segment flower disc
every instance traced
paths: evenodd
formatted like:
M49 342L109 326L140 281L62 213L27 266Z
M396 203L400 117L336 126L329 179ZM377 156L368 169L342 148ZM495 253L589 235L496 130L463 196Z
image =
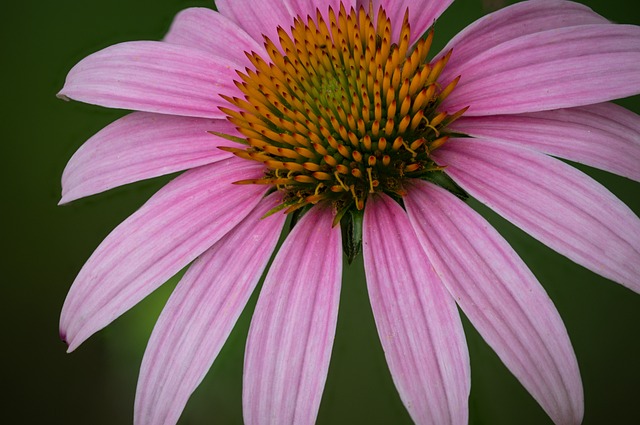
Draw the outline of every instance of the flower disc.
M436 109L442 101L454 89L457 79L442 89L437 81L451 53L430 64L427 57L433 36L432 29L409 50L410 27L405 13L398 43L393 43L391 22L381 7L376 16L362 8L348 12L342 6L337 14L330 8L327 24L318 10L315 18L296 18L289 32L278 27L280 49L265 36L265 46L269 56L267 61L255 53L247 54L255 68L238 73L242 80L235 83L244 94L244 99L225 98L234 106L222 109L245 137L246 149L225 148L239 157L262 162L267 166L264 178L239 182L253 184L270 184L285 193L283 207L290 212L306 205L332 201L338 211L350 208L362 209L368 194L383 192L397 197L403 195L403 181L408 178L420 178L443 169L431 159L430 153L448 140L446 126L462 114L464 109L451 115Z

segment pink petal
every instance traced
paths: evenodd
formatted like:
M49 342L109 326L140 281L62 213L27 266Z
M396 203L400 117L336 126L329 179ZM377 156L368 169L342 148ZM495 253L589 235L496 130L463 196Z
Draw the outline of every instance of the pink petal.
M472 136L507 142L512 145L530 148L555 156L578 162L615 173L640 182L640 116L612 103L604 103L575 108L516 115L505 115L482 117L464 117L453 123L451 128L455 130Z
M392 24L393 33L391 38L395 41L399 41L401 26L406 11L409 10L409 21L411 29L411 38L410 43L412 44L424 34L424 32L434 24L436 19L449 7L453 0L373 0L374 11L377 17L377 12L380 6L384 8L389 19ZM358 0L357 4L368 10L370 2L369 0Z
M530 34L501 44L478 55L451 71L462 76L459 84L441 106L443 110L455 111L470 106L465 116L521 113L580 106L607 101L640 93L640 27L629 25L581 25Z
M577 170L560 161L529 149L523 149L492 141L476 139L455 139L438 151L435 156L440 164L447 165L447 173L470 194L537 239L584 267L626 286L640 293L640 221L631 210L599 183Z
M386 195L368 198L365 210L363 228L363 252L369 295L379 335L394 382L402 400L415 424L457 424L466 425L468 421L468 399L470 388L469 358L462 326L455 302L442 284L425 255L405 213L399 205Z
M142 364L136 398L135 424L175 424L192 393L202 380L225 342L261 276L275 247L286 216L280 213L261 219L267 212L281 201L277 193L266 198L236 227L196 260L175 289L157 322L148 344Z
M504 43L519 37L558 28L592 24L606 24L610 22L594 12L589 8L581 4L562 0L540 0L520 2L484 16L467 27L451 40L438 56L440 57L453 48L455 52L451 57L441 76L442 80L448 82L461 74L466 63L489 50Z
M340 5L343 4L346 11L349 12L352 7L355 8L356 2L355 0L327 0L320 2L316 0L288 0L291 6L296 15L301 17L306 21L306 16L311 16L315 21L316 14L316 10L320 10L325 20L327 19L329 6L333 9L334 13L338 13L340 9Z
M165 42L197 48L216 56L228 59L243 68L252 64L244 53L253 51L262 55L266 54L261 43L257 42L248 34L236 24L219 13L207 8L194 7L183 10L175 18L168 33L164 38Z
M171 182L152 197L136 212L112 231L87 261L71 287L63 308L60 327L62 337L69 345L69 352L73 350L92 334L101 329L141 300L221 238L248 214L258 202L265 189L256 185L231 185L236 180L259 177L262 171L250 162L236 158L231 158L223 161L186 172Z
M215 56L198 49L161 42L145 41L120 43L106 48L83 59L68 73L65 85L57 96L108 107L137 110L167 114L209 118L222 118L226 116L217 107L229 104L218 94L238 95L239 91L232 81L238 78L235 70L238 66L230 60Z
M216 0L216 6L220 13L235 23L253 37L253 39L262 44L264 40L263 34L268 37L278 45L278 39L277 28L279 26L287 30L293 25L293 20L296 14L289 0L273 1L231 0Z
M237 145L207 132L212 130L228 134L237 134L235 127L226 121L161 115L141 112L135 112L114 122L89 139L73 156L65 168L62 179L63 195L60 202L65 203L125 184L211 163L230 157L232 155L217 148L222 145L231 146Z
M556 424L580 424L583 414L583 393L577 362L568 335L561 319L551 300L531 272L504 239L478 214L457 198L443 189L422 181L416 181L404 199L409 217L428 256L442 280L474 326L512 372L540 404Z
M332 227L333 214L331 210L314 207L301 220L287 238L277 255L265 280L251 323L246 350L243 391L243 411L246 424L311 424L315 422L327 374L337 318L342 266L341 236L339 226Z

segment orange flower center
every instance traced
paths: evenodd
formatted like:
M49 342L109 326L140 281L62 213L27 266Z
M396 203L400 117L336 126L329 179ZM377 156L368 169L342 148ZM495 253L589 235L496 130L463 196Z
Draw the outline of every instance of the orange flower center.
M232 106L222 109L244 137L245 149L225 148L239 157L261 162L267 167L263 178L238 182L245 184L268 184L285 193L282 208L289 212L311 204L331 201L338 212L354 208L361 211L369 193L383 192L396 197L403 195L403 181L408 178L423 178L442 169L429 155L449 139L446 126L464 113L464 109L451 115L437 110L443 99L451 93L458 79L443 88L437 82L451 52L431 64L427 59L433 36L432 29L411 48L408 12L404 18L398 43L391 42L392 24L381 7L374 22L373 13L362 8L348 12L342 6L337 14L330 8L327 23L318 11L315 19L296 18L290 32L278 27L280 49L265 36L265 46L269 56L268 61L255 53L247 54L255 68L238 73L242 81L235 83L244 94L244 99L224 97Z

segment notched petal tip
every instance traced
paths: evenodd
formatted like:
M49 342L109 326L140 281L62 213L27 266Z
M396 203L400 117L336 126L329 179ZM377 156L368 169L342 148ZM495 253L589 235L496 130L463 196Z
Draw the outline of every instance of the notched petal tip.
M66 353L70 353L75 350L76 347L72 347L67 338L66 331L65 331L62 329L60 329L59 332L59 336L61 341L65 344L66 348L67 348Z

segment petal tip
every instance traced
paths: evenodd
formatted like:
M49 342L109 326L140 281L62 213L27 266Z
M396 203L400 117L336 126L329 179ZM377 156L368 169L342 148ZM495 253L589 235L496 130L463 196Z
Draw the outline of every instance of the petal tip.
M77 338L67 338L66 335L63 339L61 336L62 341L67 347L66 353L69 354L75 351L82 343L87 338L81 339Z
M78 191L78 186L73 186L67 182L64 181L64 175L63 180L60 200L59 200L57 205L60 206L68 205L70 203L84 197L91 195L91 193L87 193L80 188Z
M56 96L57 98L68 102L72 100L71 98L67 96L64 92L64 87L61 91L56 94Z
M65 353L70 353L75 350L76 346L72 347L72 346L69 342L66 334L66 330L60 329L59 332L59 336L61 340L65 345L67 349Z

